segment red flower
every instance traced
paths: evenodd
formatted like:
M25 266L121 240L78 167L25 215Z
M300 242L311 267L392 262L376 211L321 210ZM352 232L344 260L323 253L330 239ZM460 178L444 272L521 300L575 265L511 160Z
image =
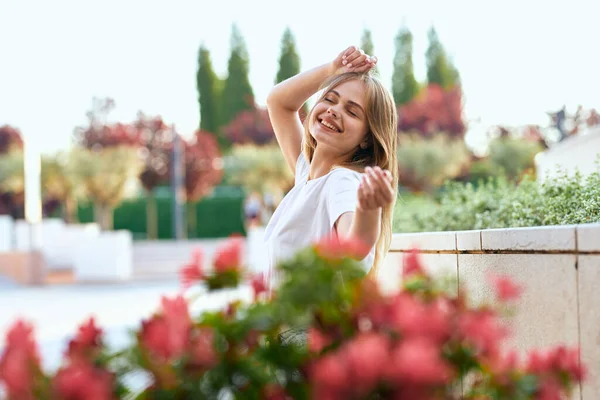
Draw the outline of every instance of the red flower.
M267 291L267 286L265 278L264 273L261 273L261 274L253 276L251 280L251 285L253 290L254 296L254 300L256 300L260 294L268 292Z
M316 353L320 353L324 348L331 344L332 340L324 334L319 330L313 327L308 329L307 338L307 343L309 351Z
M87 323L83 324L79 327L77 335L69 343L66 356L72 360L79 359L86 359L93 362L94 355L94 351L99 349L102 345L101 339L102 331L95 325L95 321L93 317L90 317Z
M522 288L518 285L513 282L509 277L505 277L497 276L493 274L489 274L488 278L494 286L495 290L497 296L500 301L506 301L515 300L519 298L522 292Z
M383 376L384 373L388 366L388 362L390 349L390 343L389 338L381 334L373 333L359 334L355 339L348 343L343 349L343 355L346 362L346 367L349 371L353 389L362 395L369 393Z
M113 394L114 378L112 374L105 370L97 368L86 362L75 362L66 367L59 370L53 381L53 387L57 398L68 400L109 400L115 398Z
M432 341L425 338L410 338L402 341L392 354L392 364L385 369L391 382L399 381L404 383L418 385L442 385L448 383L452 377L452 373L451 369L448 365L441 357L441 347Z
M346 257L361 260L366 257L366 256L370 250L369 246L359 239L350 237L340 237L334 234L325 236L314 245L317 253L322 257L331 260L340 260Z
M242 255L243 239L235 237L228 239L226 243L217 250L215 255L214 266L216 272L220 273L239 270L241 263Z
M422 265L421 261L419 257L419 251L416 249L412 249L407 254L406 252L404 256L403 271L403 278L413 275L425 275L425 271Z
M206 369L210 369L216 365L218 361L216 352L214 348L214 331L208 327L202 327L194 332L191 342L191 362L194 366Z
M4 351L0 359L0 382L4 384L8 398L21 399L33 399L34 382L36 375L41 374L40 365L40 361L36 343L33 337L33 327L29 324L19 319L9 330L6 337L6 343Z
M143 347L159 358L161 361L166 362L179 357L183 354L188 344L192 325L191 319L188 312L188 305L183 297L179 296L172 300L162 297L162 313L147 321L142 322L142 329L140 333L140 339Z
M180 278L182 285L184 289L188 288L195 282L203 280L205 276L202 270L203 259L203 255L200 249L198 249L193 252L193 258L191 262L183 266L180 270Z

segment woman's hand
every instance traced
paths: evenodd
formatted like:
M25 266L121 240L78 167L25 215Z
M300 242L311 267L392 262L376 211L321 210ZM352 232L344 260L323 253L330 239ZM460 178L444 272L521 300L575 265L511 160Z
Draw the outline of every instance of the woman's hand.
M375 168L366 167L358 191L358 198L359 202L358 207L360 210L367 211L377 210L385 206L392 204L396 199L395 193L392 184L392 177L391 173L376 166Z
M366 72L374 68L377 62L377 57L372 56L365 54L363 50L354 46L350 46L336 57L332 63L332 75L336 75L348 72Z

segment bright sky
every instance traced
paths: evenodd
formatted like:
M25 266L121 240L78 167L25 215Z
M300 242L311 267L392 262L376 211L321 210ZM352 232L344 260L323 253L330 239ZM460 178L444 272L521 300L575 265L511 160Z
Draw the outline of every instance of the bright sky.
M235 20L246 40L250 58L250 78L258 103L263 105L277 71L281 37L286 25L290 26L296 38L303 69L327 62L347 46L358 43L364 26L371 29L382 78L390 87L395 35L404 22L411 29L415 39L413 56L418 80L424 78L428 28L433 24L462 75L467 120L482 122L472 124L472 132L480 132L484 126L497 123L516 125L529 123L548 124L545 111L557 109L564 104L573 112L577 105L600 108L599 58L600 4L597 0L540 1L526 0L484 1L416 0L411 2L382 0L333 2L318 0L289 1L205 0L188 1L120 0L1 0L0 8L0 125L7 123L16 126L46 152L68 147L74 126L86 123L85 114L95 97L111 96L117 102L112 120L132 121L139 109L148 114L159 114L185 134L191 134L198 124L199 116L195 83L198 47L203 42L210 49L216 73L226 75L231 25Z

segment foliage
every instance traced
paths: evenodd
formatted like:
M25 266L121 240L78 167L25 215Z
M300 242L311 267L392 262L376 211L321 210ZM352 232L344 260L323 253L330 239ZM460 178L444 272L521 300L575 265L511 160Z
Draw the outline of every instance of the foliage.
M413 52L413 37L411 32L406 28L402 28L398 33L395 39L395 54L393 62L394 68L392 78L392 91L395 102L399 106L406 104L415 98L419 91L419 85L414 75L414 69L412 56Z
M172 128L168 127L160 116L150 117L140 112L133 126L140 135L140 151L139 153L143 163L143 169L139 176L140 182L147 192L151 192L157 185L165 183L169 181L169 174L171 166L171 154L173 143L173 137L175 133Z
M296 42L293 34L290 28L288 26L285 30L281 40L281 51L279 59L279 68L276 76L275 83L279 83L299 73L300 71L300 59L296 47Z
M87 149L99 150L107 147L124 146L135 146L141 144L141 132L132 125L120 123L108 124L108 116L115 106L114 100L110 98L93 98L92 109L87 112L88 123L87 126L79 127L75 128L74 133L75 143Z
M267 109L259 107L254 107L250 109L240 112L236 116L224 129L225 136L231 144L251 144L262 145L274 142L275 138L275 134L269 117Z
M63 210L63 216L66 222L71 223L76 222L77 218L76 211L76 200L84 195L84 189L82 184L73 168L72 158L67 154L63 153L59 153L54 155L42 157L41 174L41 180L44 197L52 198L62 204Z
M526 176L519 182L509 181L503 176L492 178L476 186L470 183L465 184L453 182L447 184L437 205L429 208L429 212L424 215L418 210L407 210L398 206L395 222L395 231L444 231L555 225L578 224L600 222L600 164L597 171L584 178L579 174L568 175L563 171L558 177L539 183Z
M61 366L56 373L45 373L41 368L32 326L20 319L9 329L5 347L0 358L0 381L5 385L8 400L37 398L100 399L118 399L133 395L124 383L129 373L144 372L148 380L136 399L214 399L218 398L255 399L482 399L531 399L568 397L584 377L586 369L579 363L579 351L562 346L542 352L532 351L525 362L519 362L516 353L505 351L507 330L501 321L500 308L488 304L472 305L464 290L456 294L427 274L416 252L409 253L403 262L403 283L399 292L387 295L380 291L376 282L366 277L361 264L353 259L363 245L352 240L339 241L328 238L299 252L291 259L279 266L282 276L281 284L269 299L262 277L253 277L251 281L254 297L252 303L232 302L225 309L192 316L185 297L163 298L160 309L143 321L134 332L131 346L118 353L110 353L103 340L103 332L92 318L82 325L69 343ZM240 242L233 242L218 250L211 270L204 269L199 253L182 271L182 281L186 287L197 282L208 288L236 286L242 274ZM523 290L507 277L489 276L495 291L495 299L501 307L510 306ZM304 327L308 342L288 340L285 331L291 327ZM221 279L219 286L210 285L215 279ZM467 377L469 384L459 391Z
M222 82L214 71L213 68L209 50L205 47L201 45L198 56L198 66L196 80L198 96L198 100L200 111L200 129L209 132L218 133L220 129L221 115L220 109L221 103L221 97Z
M0 155L11 151L14 147L21 148L23 147L23 142L21 134L19 130L9 125L0 126Z
M225 167L227 178L229 184L242 186L248 193L252 192L267 193L265 192L278 193L283 193L293 186L294 178L293 174L287 167L281 151L276 144L265 146L257 146L251 145L237 145L233 147L230 153L225 160Z
M96 219L102 229L112 229L112 209L122 201L128 181L136 178L142 168L137 149L126 146L116 146L97 151L80 148L74 148L70 155L76 179L82 183L86 195L94 204L98 214Z
M363 31L360 42L360 48L368 55L372 56L376 55L371 32L369 29L365 28ZM372 70L373 73L378 74L379 72L377 64Z
M445 91L440 85L432 84L424 88L418 96L411 101L399 107L398 130L401 132L416 132L425 137L430 137L438 133L444 133L453 138L462 138L466 130L462 112L462 93L459 87Z
M24 171L24 157L23 150L18 148L14 148L10 151L0 155L0 192L7 192L20 193L24 191L25 182Z
M249 57L245 42L235 23L232 27L230 43L231 50L228 65L228 75L225 80L221 98L222 104L220 110L222 117L221 126L226 125L234 119L237 114L244 110L251 109L254 104L254 94L249 79Z
M535 167L534 158L536 154L543 150L543 146L539 142L520 138L501 136L492 140L489 144L489 159L492 169L497 170L505 175L508 179L516 179L523 173L531 173Z
M413 191L425 191L430 192L441 185L447 180L457 176L470 165L471 156L463 140L459 139L452 139L445 135L439 134L430 139L425 139L417 135L400 135L397 151L400 183Z
M426 52L427 70L427 80L429 85L433 84L438 85L447 90L452 89L459 85L460 79L458 71L449 59L445 49L441 43L434 27L431 27L428 33L429 46Z
M219 146L213 134L200 130L196 132L192 141L186 142L185 147L185 181L186 197L188 202L195 202L210 193L215 186L220 183L223 175L223 163Z

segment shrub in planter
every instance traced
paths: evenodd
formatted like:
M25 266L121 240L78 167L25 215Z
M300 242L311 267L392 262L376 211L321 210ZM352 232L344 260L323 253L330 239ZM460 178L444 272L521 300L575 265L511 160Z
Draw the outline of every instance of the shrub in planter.
M261 277L250 278L255 297L252 303L233 302L223 310L192 317L185 297L163 298L161 310L140 323L130 348L111 354L102 342L102 330L91 320L82 326L69 343L62 366L54 375L42 372L31 325L18 320L8 333L6 347L0 358L0 378L10 399L52 398L57 399L113 399L131 397L139 399L213 399L217 398L268 399L558 399L568 395L584 375L577 349L558 348L530 353L526 359L519 360L515 353L503 351L502 341L507 336L497 310L488 305L471 306L464 292L454 294L426 273L415 251L406 257L401 291L390 295L382 294L375 281L366 277L360 264L353 259L361 243L327 239L299 252L293 259L280 265L281 285L269 296ZM205 270L198 254L181 272L186 287L195 283L211 287L231 287L245 274L239 265L240 243L235 241L217 252L214 268ZM516 299L521 289L508 279L495 277L498 300L504 305ZM142 393L128 393L124 378L132 371L145 371L150 378ZM280 333L291 327L305 327L307 342L282 341ZM465 384L461 395L461 381Z

